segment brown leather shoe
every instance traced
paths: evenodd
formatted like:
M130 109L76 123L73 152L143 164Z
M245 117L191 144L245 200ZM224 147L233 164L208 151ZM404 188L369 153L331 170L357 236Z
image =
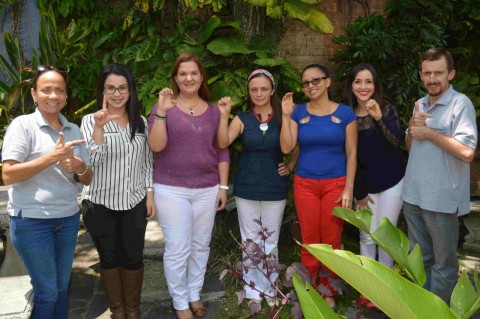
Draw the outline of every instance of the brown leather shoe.
M100 274L103 287L108 300L111 314L111 318L116 319L125 319L125 313L123 301L123 290L121 278L121 273L120 268L116 268L107 270L103 269L100 269Z
M124 302L125 314L127 319L140 319L140 301L143 279L144 269L143 266L140 270L129 270L121 269L121 279L124 291Z

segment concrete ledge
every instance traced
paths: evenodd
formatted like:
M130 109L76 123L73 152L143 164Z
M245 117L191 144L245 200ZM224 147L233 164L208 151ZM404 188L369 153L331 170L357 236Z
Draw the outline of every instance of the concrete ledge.
M0 288L0 306L0 319L26 319L30 318L33 306L33 291L30 282L30 278L27 274L26 276L18 276L2 278Z

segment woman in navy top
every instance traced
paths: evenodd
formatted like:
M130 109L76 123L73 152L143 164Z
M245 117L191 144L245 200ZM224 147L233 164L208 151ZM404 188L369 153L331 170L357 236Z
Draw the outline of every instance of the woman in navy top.
M222 115L218 138L219 147L228 147L240 134L241 138L242 149L234 184L234 192L237 208L242 241L250 239L265 249L265 254L271 254L273 259L278 259L278 251L277 246L282 218L286 202L288 190L287 176L291 170L283 163L283 156L280 146L281 108L279 99L276 93L274 77L269 72L261 68L252 72L248 78L248 93L247 110L243 112L238 112L227 129L229 114L230 109L220 107ZM250 269L242 276L246 284L244 288L251 307L253 303L260 303L263 295L271 307L276 303L276 292L271 286L266 277L247 260L243 264ZM254 220L260 220L262 224L269 232L273 232L268 238L262 239L260 226ZM269 269L271 281L275 281L278 277L278 273L273 269ZM252 280L256 284L253 288L248 285ZM257 307L252 309L261 309Z
M354 180L356 165L357 127L354 114L349 106L330 101L328 91L331 81L328 71L325 67L317 64L307 65L302 74L302 84L303 92L310 101L305 104L294 105L292 93L287 93L282 100L283 124L281 131L281 146L284 153L291 152L298 140L300 150L294 182L294 198L301 231L302 240L303 244L311 244L322 243L329 244L335 249L339 249L341 244L341 236L343 229L343 221L332 214L333 207L338 206L350 208L352 204ZM302 248L302 263L306 266L315 282L324 286L325 298L330 305L334 306L334 297L336 293L329 281L330 271L325 271L326 267L322 266L323 271L319 274L320 265L317 259Z
M363 63L353 67L346 89L346 98L357 116L358 132L357 167L355 181L354 194L356 201L357 209L368 208L373 212L371 223L371 232L375 231L381 221L382 217L387 217L395 226L402 207L401 193L403 179L405 172L405 159L404 154L400 147L402 141L400 124L397 110L393 104L384 101L379 77L376 71L370 64ZM366 232L360 231L360 251L361 255L375 259L377 254L377 246ZM391 268L394 260L383 250L378 249L378 261Z

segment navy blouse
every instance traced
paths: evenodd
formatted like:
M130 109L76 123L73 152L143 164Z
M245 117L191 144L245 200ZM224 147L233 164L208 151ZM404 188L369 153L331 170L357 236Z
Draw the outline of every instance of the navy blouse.
M398 112L393 104L386 104L382 114L382 118L378 121L369 115L362 117L357 116L358 132L357 167L354 188L354 195L357 200L361 200L369 194L379 193L388 189L396 185L405 176L406 162L406 154L400 147L403 141Z
M242 149L234 182L234 195L248 200L269 201L274 201L287 199L288 185L287 177L278 175L278 167L279 163L283 162L283 154L280 147L280 129L275 115L268 123L268 129L264 132L259 128L260 124L252 112L239 112L238 115L244 125L244 129L241 135L241 141Z

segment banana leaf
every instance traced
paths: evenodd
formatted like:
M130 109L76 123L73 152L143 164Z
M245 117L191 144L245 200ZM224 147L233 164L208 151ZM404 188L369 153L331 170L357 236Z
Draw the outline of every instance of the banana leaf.
M426 278L421 251L418 245L415 246L413 251L409 253L410 244L406 235L399 229L392 224L385 216L376 230L371 234L370 229L372 212L367 209L363 209L356 211L347 208L337 207L332 211L334 215L350 223L365 232L371 235L374 242L392 257L402 270L406 272L407 276L420 286L424 285Z
M370 300L386 314L393 319L408 319L412 318L425 319L452 319L456 317L447 305L437 296L404 278L394 271L380 263L367 257L357 256L349 251L337 250L333 250L331 246L323 244L313 244L311 245L301 245L306 249L314 256L358 291Z
M297 295L299 299L300 305L305 319L339 319L338 315L332 310L320 295L313 287L309 282L304 283L297 273L293 273L293 285L295 289Z

